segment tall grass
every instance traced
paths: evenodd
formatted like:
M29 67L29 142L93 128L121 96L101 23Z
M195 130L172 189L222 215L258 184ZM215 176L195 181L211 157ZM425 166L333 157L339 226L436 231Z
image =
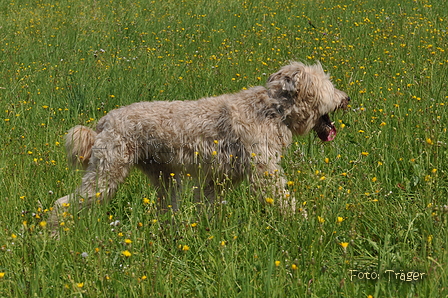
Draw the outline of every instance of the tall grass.
M0 128L2 132L0 144L0 296L5 297L236 297L371 297L442 297L447 295L447 158L447 32L446 5L441 1L270 1L108 1L80 0L42 1L10 1L0 4ZM251 196L247 182L222 196L223 204L204 207L208 212L198 212L191 200L191 191L186 191L181 211L161 214L154 209L155 194L145 177L136 172L132 174L109 205L96 206L88 212L77 214L68 209L59 240L52 239L45 224L48 210L56 199L73 191L83 173L68 170L63 148L64 133L75 124L92 125L107 112L117 107L141 100L186 100L232 92L264 83L268 76L291 59L310 63L319 60L330 73L336 86L350 94L352 102L348 112L335 115L338 137L330 144L321 144L313 135L298 138L285 154L283 162L291 193L299 200L300 209L295 216L285 217L274 206L261 204ZM420 281L402 281L400 272L425 273ZM380 272L380 280L359 279L358 272ZM391 279L386 270L399 274Z

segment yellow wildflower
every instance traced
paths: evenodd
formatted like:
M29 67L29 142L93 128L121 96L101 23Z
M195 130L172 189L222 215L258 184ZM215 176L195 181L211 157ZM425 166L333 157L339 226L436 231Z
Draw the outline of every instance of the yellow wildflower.
M266 199L266 203L270 204L268 205L273 205L274 201L274 199L272 198L266 198L265 201Z
M132 256L132 253L127 250L123 251L122 250L122 255L126 257L128 257Z
M347 242L341 242L343 243L339 243L339 244L344 250L348 247L349 243Z

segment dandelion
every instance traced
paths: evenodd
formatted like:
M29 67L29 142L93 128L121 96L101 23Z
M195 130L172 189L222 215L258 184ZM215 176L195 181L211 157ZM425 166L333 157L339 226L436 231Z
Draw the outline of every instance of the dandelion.
M80 288L82 288L84 285L84 283L77 283L77 287Z
M386 125L386 123L385 122L381 122L380 125L382 127Z
M182 251L187 251L191 248L187 245L183 245L182 247Z
M342 223L345 219L342 217L337 217L336 223L337 222L338 223Z
M266 199L266 203L270 204L268 205L273 205L274 203L274 199L272 198L266 198L265 201Z
M368 152L364 152L364 151L360 153L364 156L368 156L370 154Z
M322 217L318 216L318 219L319 223L323 224L325 221L326 220Z
M328 164L330 160L328 159L330 158L325 158L324 161L327 165Z
M5 275L5 272L0 272L0 279L3 279Z
M430 138L426 138L426 143L430 145L433 145L434 143Z
M125 239L124 242L126 244L131 244L132 242L133 241L129 239Z
M46 228L47 224L47 222L46 221L42 221L38 224L43 228Z
M435 168L431 170L432 173L436 173L437 171L437 169Z
M377 180L376 176L375 178L374 176L371 180L372 182L376 182Z
M338 244L343 248L344 254L347 252L347 248L349 244L348 242L343 242Z
M150 204L150 200L147 198L143 198L143 204Z
M427 242L430 243L431 243L433 239L433 235L429 235L427 238Z
M297 270L298 268L299 267L295 264L292 264L291 267L292 270Z
M277 260L276 262L275 260L275 266L278 267L280 266L281 262Z
M220 242L221 247L222 246L226 246L227 242L223 240L223 241Z
M293 186L294 185L294 181L288 181L287 184L289 186Z
M197 226L197 223L193 223L189 225L194 228L195 227Z
M217 154L217 151L213 151L212 154L214 156L218 155Z
M122 255L126 257L131 257L132 255L132 253L127 250L123 251L122 250Z

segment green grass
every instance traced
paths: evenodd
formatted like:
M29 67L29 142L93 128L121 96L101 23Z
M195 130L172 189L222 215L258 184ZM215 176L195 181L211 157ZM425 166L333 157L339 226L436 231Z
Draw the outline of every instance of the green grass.
M272 1L122 1L64 0L58 1L10 1L0 3L0 128L2 132L0 144L0 297L384 297L444 297L448 295L447 215L448 175L447 131L448 23L444 1L337 1L333 0L276 2ZM285 217L273 206L261 204L251 196L247 183L223 196L227 204L206 207L208 212L198 212L190 201L191 193L184 193L185 201L179 213L158 214L151 203L156 197L144 175L134 171L110 205L96 206L89 212L67 216L59 241L52 239L45 225L47 212L57 198L72 192L82 175L67 168L63 145L64 133L75 124L92 125L102 116L116 107L143 100L193 99L230 92L265 83L268 76L290 60L298 60L310 63L319 60L330 73L336 86L350 94L352 101L349 112L334 115L339 135L330 144L321 144L314 135L298 138L285 154L284 165L291 191L299 201L301 210L295 216ZM388 280L385 270L426 273L421 281ZM380 272L380 280L359 280L352 272Z

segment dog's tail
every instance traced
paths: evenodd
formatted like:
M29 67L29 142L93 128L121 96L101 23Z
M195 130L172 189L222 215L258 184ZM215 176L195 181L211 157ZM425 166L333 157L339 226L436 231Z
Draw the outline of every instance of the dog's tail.
M66 144L65 144L69 165L75 168L83 167L84 171L87 167L91 156L92 150L97 133L91 129L85 126L77 125L69 130L66 136Z

